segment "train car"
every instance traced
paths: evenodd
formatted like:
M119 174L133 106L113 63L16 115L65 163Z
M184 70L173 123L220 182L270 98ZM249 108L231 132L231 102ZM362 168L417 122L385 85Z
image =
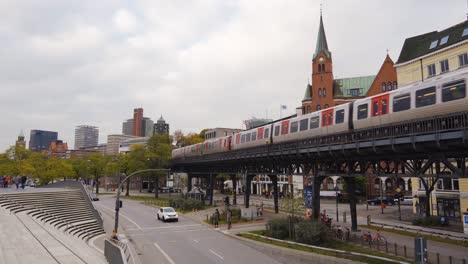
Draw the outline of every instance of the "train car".
M171 153L172 158L180 158L184 157L184 147L179 147L181 148L173 149L172 151L172 155Z
M210 154L222 152L227 151L231 150L230 149L231 136L227 136L225 137L217 138L209 140L206 140L203 144L203 154Z
M231 149L240 149L265 145L270 143L271 124L251 129L237 133L233 136L231 144Z
M468 77L468 68L464 68L456 71L433 77L421 82L402 87L400 89L355 101L353 108L353 124L355 129L361 129L401 122L415 119L432 117L436 115L442 115L464 111L468 111L468 99L466 96L466 85Z

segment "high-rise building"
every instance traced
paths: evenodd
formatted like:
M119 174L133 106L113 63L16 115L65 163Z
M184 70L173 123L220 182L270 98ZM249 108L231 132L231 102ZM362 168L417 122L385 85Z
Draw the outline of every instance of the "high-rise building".
M111 135L108 135L107 138L106 155L117 155L119 152L119 148L120 144L129 139L134 138L135 138L135 136L129 135L124 135L115 134Z
M75 127L75 143L74 148L76 149L87 148L85 147L96 146L98 143L99 131L97 127L93 126L83 125Z
M156 124L154 126L154 134L169 134L169 124L165 122L164 118L161 116L158 120Z
M35 152L40 152L44 150L49 150L50 145L52 141L57 140L58 136L58 132L39 130L31 130L30 135L29 150Z
M153 135L153 128L154 124L152 120L150 118L144 117L143 116L143 108L135 108L134 111L134 117L123 122L122 127L122 134L125 135L129 135L141 137L149 136Z
M18 147L19 146L20 146L24 148L26 147L26 143L23 131L21 129L21 131L19 135L15 145Z

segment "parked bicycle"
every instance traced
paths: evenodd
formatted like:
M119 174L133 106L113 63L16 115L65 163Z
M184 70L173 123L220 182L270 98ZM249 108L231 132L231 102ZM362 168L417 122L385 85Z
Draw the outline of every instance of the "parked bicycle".
M380 231L377 231L376 235L373 239L373 241L377 242L381 242L385 243L386 242L386 238L380 234Z

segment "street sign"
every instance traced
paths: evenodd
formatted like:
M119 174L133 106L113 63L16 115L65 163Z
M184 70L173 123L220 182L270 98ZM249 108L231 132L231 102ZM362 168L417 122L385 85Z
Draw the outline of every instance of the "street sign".
M468 212L464 212L466 213L463 213L463 221L464 233L467 234L468 234Z

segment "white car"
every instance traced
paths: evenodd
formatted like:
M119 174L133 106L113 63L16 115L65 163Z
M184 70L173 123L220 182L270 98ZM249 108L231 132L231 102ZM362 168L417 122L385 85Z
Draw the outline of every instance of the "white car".
M162 220L163 222L170 221L178 221L178 215L175 210L171 207L161 207L157 212L157 218L158 220Z

